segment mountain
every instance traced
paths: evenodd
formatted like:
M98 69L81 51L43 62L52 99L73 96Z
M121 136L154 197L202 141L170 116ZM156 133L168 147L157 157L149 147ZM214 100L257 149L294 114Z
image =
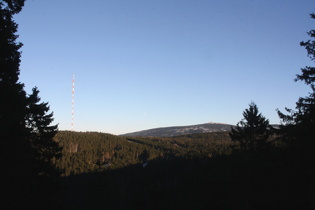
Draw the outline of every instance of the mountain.
M233 126L233 125L218 123L207 123L203 124L185 126L181 126L165 127L146 130L135 132L124 134L122 136L142 136L161 137L166 137L183 135L197 133L219 132L230 131Z

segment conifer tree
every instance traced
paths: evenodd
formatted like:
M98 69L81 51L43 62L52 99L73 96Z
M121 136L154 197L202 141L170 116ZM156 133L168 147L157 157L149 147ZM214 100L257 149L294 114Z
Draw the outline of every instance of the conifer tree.
M286 142L289 147L289 151L294 155L294 161L297 165L293 167L304 167L303 171L310 171L308 170L314 171L308 174L315 173L315 159L314 155L315 145L315 134L314 130L315 126L315 67L307 66L301 69L301 74L296 75L295 81L301 81L310 86L311 91L309 92L308 96L304 97L300 97L296 103L295 110L286 108L287 114L285 114L278 110L278 114L282 121L281 131L282 139ZM315 30L312 30L307 33L312 38L305 42L300 42L300 45L306 49L308 57L313 61L315 61ZM312 19L315 19L315 13L310 15ZM315 200L314 205L315 207Z
M314 127L315 129L315 67L306 66L306 67L301 69L302 73L297 75L296 76L295 81L301 81L310 86L311 90L308 96L304 97L300 97L296 103L296 110L286 108L287 114L285 114L278 110L279 117L281 118L283 124L282 129L284 136L289 140L294 141L298 139L306 144L306 141L314 146L315 138ZM305 42L301 42L300 45L306 49L308 56L311 60L315 61L315 30L312 30L307 33L312 39ZM315 13L311 14L311 18L315 19Z
M252 151L258 149L262 149L266 147L268 139L271 133L271 127L269 124L269 120L267 119L260 113L256 104L252 102L249 104L249 108L244 110L243 115L244 119L237 123L236 127L231 129L230 136L232 140L240 143L241 150L246 151Z
M57 126L48 126L52 121L52 114L46 114L49 109L47 103L39 103L38 90L35 88L29 97L24 90L24 84L19 81L21 50L22 44L17 41L18 35L16 34L18 25L13 21L13 15L19 13L24 5L25 0L0 0L0 172L0 209L15 209L28 208L35 209L37 204L41 204L41 209L47 209L49 201L52 197L47 191L43 191L49 182L45 177L50 177L58 174L52 165L51 161L59 156L59 149L57 144L52 139L56 132Z
M315 146L315 134L314 130L315 126L315 67L307 66L301 69L302 73L297 75L296 76L295 81L301 81L310 86L311 90L307 97L300 97L296 103L295 110L286 108L287 114L285 114L278 110L278 114L282 121L281 130L281 138L287 143L288 159L289 167L294 172L291 172L292 176L291 180L296 180L300 190L296 192L297 202L301 203L309 209L315 209L315 186L314 182L315 172L315 158L314 154ZM300 45L306 49L308 57L313 61L315 61L315 30L312 30L307 33L312 38L305 42L300 42ZM315 13L310 15L312 19L315 19ZM300 192L304 192L302 196L298 196Z
M40 102L39 91L36 86L32 91L32 94L27 97L27 113L25 121L26 121L26 127L28 130L28 138L34 151L34 157L36 164L34 169L38 175L43 176L53 176L58 174L58 171L53 164L55 159L61 157L61 149L57 142L56 143L53 139L57 132L57 125L50 125L53 120L53 113L48 113L49 109L48 103Z
M13 2L9 1L0 1L0 74L0 126L1 130L0 135L0 150L6 150L7 146L11 144L12 147L17 149L17 145L21 143L22 140L21 135L23 136L26 99L26 92L23 90L24 84L18 82L20 59L20 52L19 50L23 44L15 42L19 35L16 35L17 29L17 25L13 20L11 15L18 13L23 5L24 1ZM1 156L0 161L4 161L5 155L9 155L5 151L1 151Z
M31 147L26 137L25 123L26 103L26 94L23 89L24 85L18 81L19 76L20 56L21 56L20 49L22 44L17 42L18 35L16 35L17 29L17 25L13 20L13 15L19 12L24 4L24 1L0 1L0 99L0 172L0 208L4 209L13 208L15 202L23 200L23 194L30 194L28 182L32 176L30 167L31 163L31 156L32 152Z

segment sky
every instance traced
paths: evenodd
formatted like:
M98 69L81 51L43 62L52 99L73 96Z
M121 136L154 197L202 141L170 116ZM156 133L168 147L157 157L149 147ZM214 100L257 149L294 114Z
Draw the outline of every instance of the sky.
M252 101L259 107L260 112L274 124L281 123L275 109L295 108L295 103L299 98L307 95L311 88L301 82L294 82L295 75L300 73L300 69L313 63L308 57L305 49L298 44L309 39L307 32L314 29L315 22L308 14L315 12L315 0L131 0L28 0L20 13L14 17L19 26L19 41L23 43L20 71L20 82L25 83L25 89L29 94L34 86L38 87L42 101L49 102L50 109L54 114L54 123L59 125L59 130L71 130L72 75L75 74L74 131L98 131L117 135L151 128L200 124L212 122L235 124L243 118L242 113Z

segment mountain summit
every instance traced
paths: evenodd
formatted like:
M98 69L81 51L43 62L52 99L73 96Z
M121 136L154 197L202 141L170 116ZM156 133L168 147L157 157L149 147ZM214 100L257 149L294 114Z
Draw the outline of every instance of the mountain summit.
M144 136L149 137L147 136L156 137L166 137L183 135L197 133L219 132L230 131L233 126L233 125L226 124L220 123L214 123L209 123L195 125L183 126L177 126L167 127L157 128L146 130L135 132L124 134L121 136Z

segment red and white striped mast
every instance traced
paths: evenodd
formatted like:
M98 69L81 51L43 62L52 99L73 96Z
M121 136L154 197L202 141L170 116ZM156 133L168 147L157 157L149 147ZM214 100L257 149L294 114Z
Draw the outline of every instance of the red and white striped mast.
M73 73L72 80L72 109L71 124L71 130L74 131L74 95L75 91L74 93L75 81L75 76Z

